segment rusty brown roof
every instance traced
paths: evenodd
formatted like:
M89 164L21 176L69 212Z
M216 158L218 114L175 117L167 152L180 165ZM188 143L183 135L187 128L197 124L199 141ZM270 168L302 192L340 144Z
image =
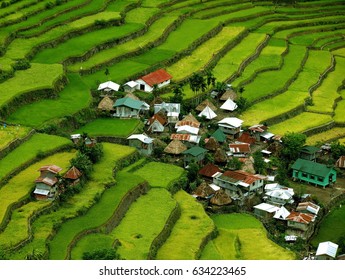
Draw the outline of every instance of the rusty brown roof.
M219 167L211 163L209 163L200 169L198 173L203 176L211 178L214 174L221 171Z
M75 180L81 177L82 173L74 166L72 166L64 175L63 177L67 179L70 179Z
M46 166L42 166L39 170L40 171L48 171L56 174L60 172L62 169L61 167L54 165L44 165Z
M313 221L314 221L315 217L315 215L307 213L303 213L294 211L293 210L287 218L286 218L287 220L296 222L301 223L308 224Z

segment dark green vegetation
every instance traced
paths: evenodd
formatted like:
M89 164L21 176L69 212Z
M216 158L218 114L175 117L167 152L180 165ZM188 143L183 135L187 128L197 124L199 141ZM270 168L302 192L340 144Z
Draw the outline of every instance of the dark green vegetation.
M344 138L344 107L345 35L344 2L339 0L297 1L294 6L272 4L278 1L200 0L142 0L72 0L68 1L32 1L32 5L25 6L23 1L2 1L0 13L0 121L22 126L8 127L0 131L0 152L14 140L25 137L32 128L39 132L0 155L0 199L3 215L11 218L0 226L0 251L5 247L7 257L12 259L37 258L55 259L74 258L92 258L93 254L107 258L151 258L168 258L168 251L175 259L210 258L250 259L261 258L268 252L260 249L270 244L259 224L253 220L243 229L228 229L217 216L213 222L197 203L183 191L172 194L177 189L172 184L184 174L182 168L157 162L140 162L126 170L118 171L131 163L134 149L104 142L104 153L101 160L94 164L90 177L80 192L49 209L50 204L26 200L22 206L18 204L33 186L32 180L38 174L23 176L27 172L39 168L35 162L53 154L59 158L60 150L67 148L69 134L86 132L91 136L126 138L130 133L142 131L142 120L116 120L95 110L100 99L97 89L99 83L110 80L120 84L162 67L168 70L184 90L184 101L187 106L191 99L212 89L212 85L207 84L198 89L191 89L188 82L193 73L202 75L212 72L217 82L231 83L244 102L243 111L239 117L248 125L266 122L274 133L283 134L289 131L307 133L307 143ZM141 228L136 232L131 232L132 225L138 223L144 211L155 218L150 234ZM262 243L256 255L249 250L248 229L255 230ZM342 213L340 209L325 219L324 223L336 224ZM21 181L22 193L7 192L15 180ZM178 251L175 243L182 243L194 249L190 252ZM122 212L118 209L125 209L128 213L121 223L112 216ZM226 241L232 244L228 252L214 251ZM145 185L134 198L125 196L141 184ZM160 96L168 100L174 94L171 86ZM140 98L151 104L153 94L140 94ZM294 258L285 252L277 250L276 258ZM208 243L204 241L212 236L216 227L220 236ZM5 240L14 232L20 232L11 242ZM60 160L69 159L74 151L66 152ZM116 251L94 251L114 247ZM165 211L155 212L162 204ZM345 234L339 229L337 236ZM327 236L320 230L320 236ZM9 207L14 203L16 208Z

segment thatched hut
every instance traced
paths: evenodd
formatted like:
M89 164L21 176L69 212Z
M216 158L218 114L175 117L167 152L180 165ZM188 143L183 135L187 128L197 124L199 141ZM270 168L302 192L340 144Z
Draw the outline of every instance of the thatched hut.
M226 164L227 162L227 155L225 151L221 148L217 148L217 149L214 155L214 159L215 163L222 164Z
M206 99L204 101L199 104L196 108L197 111L203 111L206 107L207 106L214 111L218 110L217 109L217 108L210 100Z
M225 92L220 98L221 101L227 101L229 99L233 100L233 101L237 99L237 95L235 91L231 89L230 89L226 91Z
M216 191L214 196L210 199L210 203L216 205L221 206L230 204L232 201L231 197L225 193L224 189L218 189L220 190Z
M135 100L140 100L137 96L130 92L128 93L123 97L128 97Z
M114 102L109 96L105 96L99 103L98 105L98 109L104 111L113 111L114 109L113 104L114 106Z
M208 150L212 151L216 151L220 146L219 142L213 137L210 137L205 144L205 148Z
M201 198L208 198L216 193L215 192L204 180L195 190L193 193L193 195Z
M176 139L174 139L168 144L164 150L165 153L174 154L174 155L178 155L187 150L187 147L180 141Z

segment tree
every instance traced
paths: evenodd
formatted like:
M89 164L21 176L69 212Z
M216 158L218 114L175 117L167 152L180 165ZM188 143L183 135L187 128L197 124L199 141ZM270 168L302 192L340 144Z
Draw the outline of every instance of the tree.
M84 142L84 140L81 145L79 147L79 151L84 154L88 156L92 163L95 163L99 161L103 155L103 147L101 143L96 143L95 145L91 146L86 146Z
M261 173L261 174L265 173L266 169L266 164L263 157L262 153L260 151L256 151L253 155L254 163L254 168L257 173Z
M281 153L283 159L287 160L288 163L297 159L299 155L299 153L301 149L305 144L306 140L306 135L299 133L292 132L288 132L282 137L282 141L283 147Z
M339 141L336 141L331 143L331 150L333 159L337 160L340 156L345 155L345 146L339 143Z
M110 72L108 68L106 68L104 73L107 77L110 73Z
M174 84L173 89L173 93L174 95L170 98L170 102L175 103L182 103L184 94L184 90L182 84Z
M218 93L220 95L222 95L226 90L227 86L225 82L216 82L215 89Z
M189 83L191 90L197 95L201 89L202 92L203 91L205 91L207 85L206 84L205 78L198 73L193 73L193 74L189 79Z
M76 167L78 169L88 178L93 168L92 163L88 156L87 155L82 153L79 150L76 157L76 158L71 159L70 162L71 165Z
M120 260L121 258L119 254L117 253L117 249L115 248L110 248L108 249L101 249L90 252L84 252L83 255L83 259L86 260Z
M242 167L244 163L240 161L237 157L233 157L229 159L227 164L227 168L234 170L240 170Z
M213 74L212 71L208 70L206 73L206 81L208 88L212 85L214 88L216 84L216 79Z
M249 103L247 99L241 96L242 97L239 97L236 101L236 105L237 103L238 109L237 107L238 112L242 112L246 110L249 106Z

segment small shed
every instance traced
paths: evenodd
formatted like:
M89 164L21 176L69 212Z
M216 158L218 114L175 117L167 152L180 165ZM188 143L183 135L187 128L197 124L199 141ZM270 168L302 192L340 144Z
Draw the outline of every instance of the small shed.
M64 174L63 178L67 181L69 185L75 185L79 182L82 175L82 173L74 166L73 166Z
M120 85L111 81L107 81L107 82L102 83L98 86L98 90L101 91L107 92L118 91L120 87Z
M208 138L207 142L206 142L204 147L208 150L212 151L216 151L220 146L219 142L213 137L209 137L211 138Z
M226 141L227 137L225 133L219 128L210 136L216 139L219 143L222 143Z
M199 117L204 117L209 120L213 119L217 117L217 114L208 106L206 106L201 113L198 114Z
M226 100L220 108L220 109L228 111L233 111L237 109L238 107L238 106L234 101L229 98L229 99Z
M316 260L334 260L336 256L337 252L339 246L333 242L327 241L328 242L323 242L319 243L316 253Z
M140 153L147 156L147 155L151 155L151 154L153 150L153 139L149 137L145 134L133 134L127 138L129 141L129 146L131 146L137 148Z
M200 164L202 163L208 150L198 146L195 146L181 153L184 154L184 162L185 166L188 166L189 163L193 161L194 161Z
M301 148L299 157L303 159L312 161L316 161L317 155L317 151L318 153L320 149L319 148L314 146L310 146L306 145Z
M266 203L261 203L259 204L254 206L254 214L261 218L268 219L272 218L274 215L279 209L279 207Z
M336 161L335 166L342 169L345 169L345 156L342 156Z
M220 168L217 166L211 163L209 163L207 164L199 170L198 174L205 178L206 179L210 179L212 180L215 175L221 172Z
M125 92L129 92L131 93L135 91L138 87L138 83L134 81L130 81L126 83L123 86L123 88Z
M220 98L221 101L225 101L229 99L234 100L238 99L237 98L237 95L235 91L233 89L230 89L226 90Z
M167 123L167 119L166 118L163 114L159 113L155 113L147 122L148 127L147 131L152 133L157 132L163 132Z

